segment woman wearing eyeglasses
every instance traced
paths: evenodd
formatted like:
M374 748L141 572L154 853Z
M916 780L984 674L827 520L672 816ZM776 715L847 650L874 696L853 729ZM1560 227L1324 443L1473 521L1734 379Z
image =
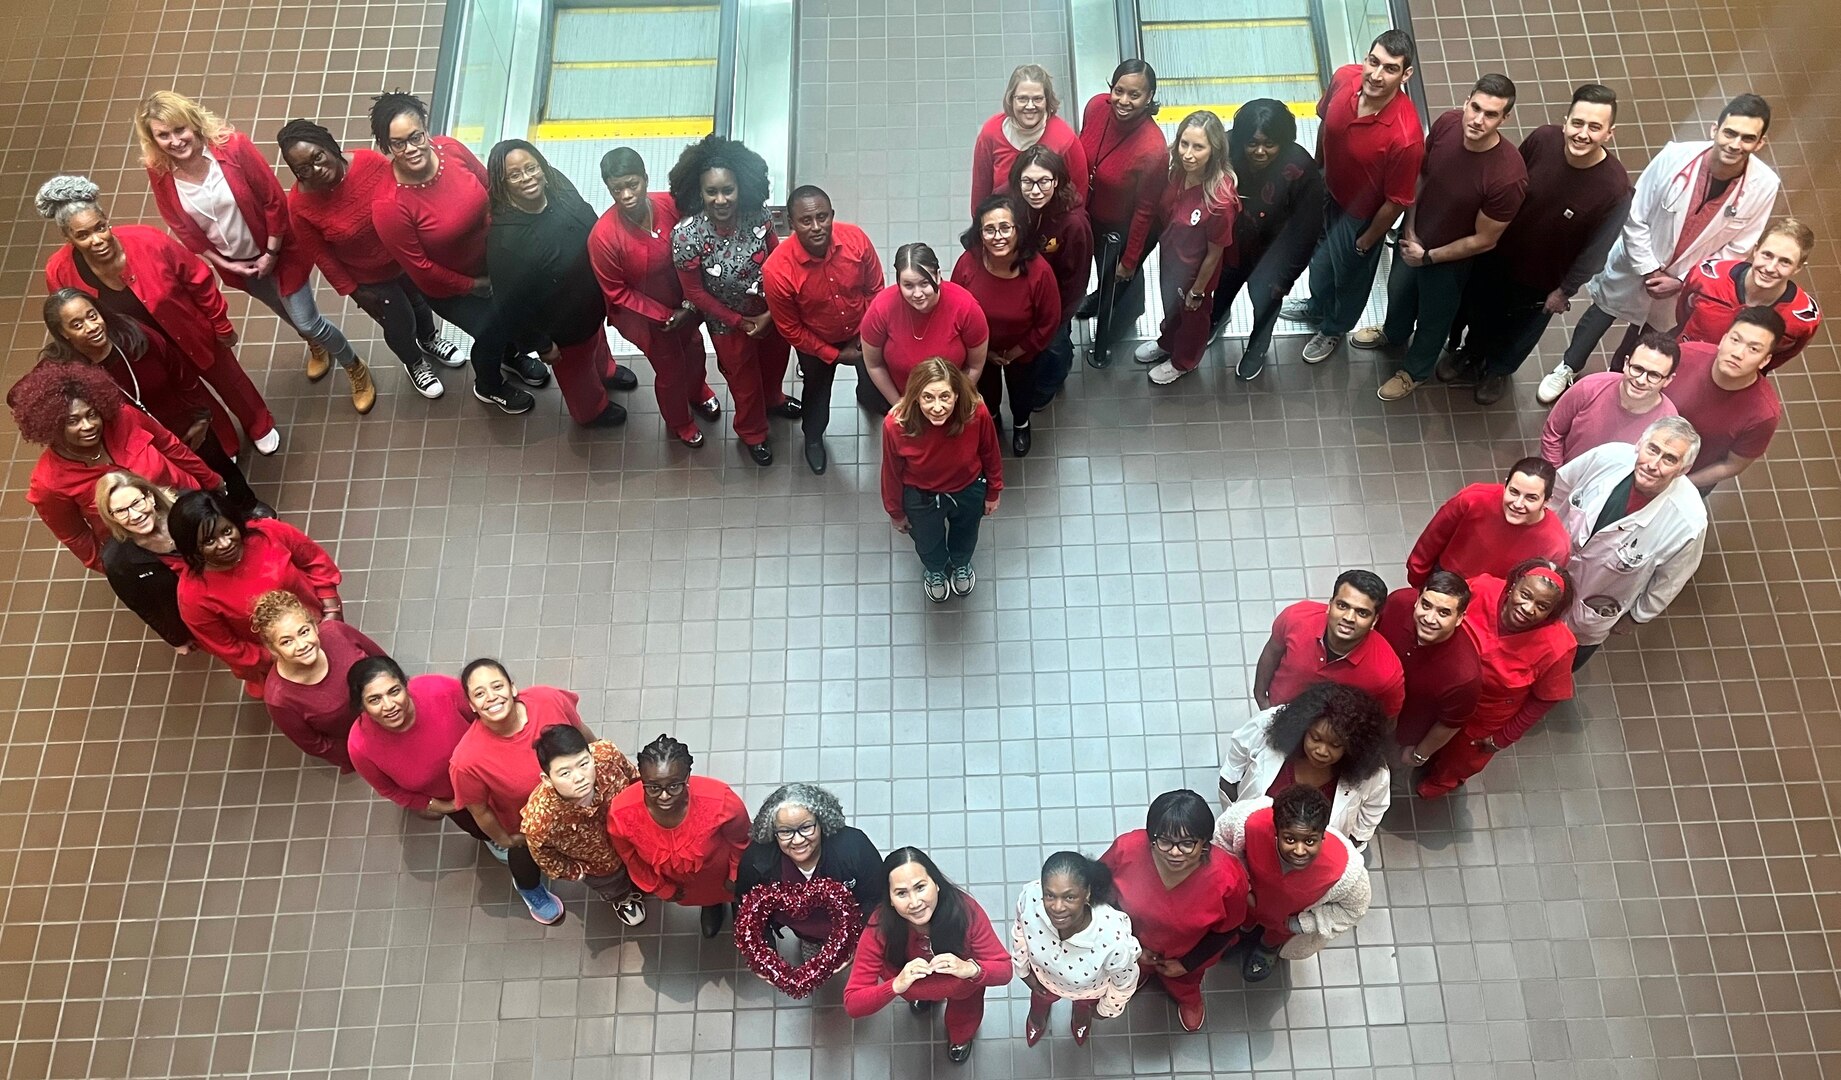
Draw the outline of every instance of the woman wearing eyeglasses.
M1248 908L1248 878L1240 862L1211 843L1216 822L1207 800L1192 790L1180 789L1158 795L1149 808L1145 828L1120 835L1100 860L1112 871L1121 909L1127 913L1142 950L1140 961L1144 977L1156 976L1178 1006L1178 1018L1187 1032L1200 1031L1207 1016L1200 986L1205 973L1237 937Z
M750 822L744 805L731 787L716 779L690 774L694 759L686 745L663 734L638 752L636 761L640 782L617 793L608 809L607 828L615 850L625 864L635 887L662 900L701 908L701 928L704 938L713 938L722 930L724 910L733 902L738 865L749 842Z
M1027 456L1031 446L1030 416L1035 400L1035 359L1053 341L1061 319L1061 296L1053 269L1040 255L1022 203L1009 194L987 196L974 213L972 225L961 237L965 251L953 269L951 281L967 290L983 310L990 331L987 346L988 363L976 385L994 421L1000 425L999 414L1007 386L1013 423L1012 450L1016 457Z
M794 783L781 786L763 802L752 823L750 844L741 857L733 895L740 901L759 886L781 882L796 883L820 878L839 881L853 892L866 921L882 897L881 853L862 831L846 824L838 797L824 788L809 783ZM833 930L828 912L818 911L799 917L777 914L769 918L768 932L777 938L782 927L790 929L800 944L800 963L814 955Z
M1061 101L1056 93L1052 76L1038 64L1023 64L1013 70L1006 89L1002 111L986 122L974 143L971 206L975 209L994 193L1003 191L1011 184L1013 160L1021 153L1040 145L1064 158L1075 177L1080 200L1085 198L1089 180L1085 148L1072 127L1059 116Z

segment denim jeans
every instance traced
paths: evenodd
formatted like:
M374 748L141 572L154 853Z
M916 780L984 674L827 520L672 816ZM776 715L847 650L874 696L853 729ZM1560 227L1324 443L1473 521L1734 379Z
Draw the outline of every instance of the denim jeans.
M1324 235L1312 256L1309 269L1312 314L1320 320L1319 333L1341 336L1348 333L1360 319L1378 269L1383 245L1377 242L1365 255L1356 251L1355 242L1367 229L1371 219L1357 218L1348 214L1331 198L1326 196Z
M958 492L933 493L907 486L903 493L903 508L910 524L910 534L923 565L929 571L943 573L954 567L968 565L975 549L982 519L987 486L986 480L982 476Z
M1073 358L1073 346L1071 332L1071 322L1064 322L1050 345L1035 358L1036 375L1035 398L1032 411L1038 411L1046 407L1061 390L1070 372Z
M1473 259L1411 267L1396 249L1392 259L1388 289L1388 310L1382 333L1390 344L1397 345L1408 342L1402 364L1405 371L1419 382L1430 379L1463 301L1465 288L1474 266Z
M272 274L267 277L247 279L245 290L249 295L271 309L305 339L321 348L343 367L351 368L358 363L358 356L339 328L324 318L317 308L311 283L285 296L281 295L276 277Z

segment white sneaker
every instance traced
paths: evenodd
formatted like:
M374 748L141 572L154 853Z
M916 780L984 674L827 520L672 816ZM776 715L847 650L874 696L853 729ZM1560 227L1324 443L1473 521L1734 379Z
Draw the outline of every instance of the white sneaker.
M1303 347L1301 358L1307 365L1320 363L1334 353L1341 343L1342 339L1340 335L1329 335L1318 332Z
M267 456L273 455L279 449L281 437L279 427L273 427L267 434L253 441L254 448L261 454Z
M1574 381L1578 373L1562 362L1540 380L1536 392L1536 399L1540 404L1550 406L1558 400Z
M1134 351L1133 357L1136 362L1142 364L1154 364L1164 359L1168 355L1158 344L1156 340L1149 340L1140 344Z
M635 927L643 924L646 920L646 911L642 899L637 893L629 897L614 907L616 916L626 926Z
M1190 372L1189 370L1179 369L1170 360L1166 360L1154 367L1147 373L1151 382L1160 386L1168 386Z

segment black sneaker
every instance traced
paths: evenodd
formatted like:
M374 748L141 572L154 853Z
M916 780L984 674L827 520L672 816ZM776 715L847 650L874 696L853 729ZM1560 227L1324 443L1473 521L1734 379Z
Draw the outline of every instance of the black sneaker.
M534 406L534 398L526 390L508 384L496 391L489 392L482 390L476 382L473 388L473 393L477 400L495 406L505 413L511 415L519 415L530 411Z
M638 379L636 375L630 368L620 365L616 365L614 375L606 381L606 385L612 389L626 391L634 390L638 385Z
M431 400L441 398L444 393L444 387L432 366L425 357L418 357L412 362L404 366L416 392L425 398Z
M544 388L550 383L550 372L547 366L536 353L525 351L516 354L501 363L501 370L506 374L517 378L528 386L535 388Z
M1243 353L1236 365L1235 372L1236 378L1241 381L1250 381L1257 378L1263 371L1266 365L1266 358L1264 353L1256 354Z
M605 428L623 425L627 420L628 415L626 409L618 403L610 402L602 412L582 426L593 428Z
M440 338L418 341L420 352L446 367L453 368L462 366L467 362L467 358L458 346L451 342Z

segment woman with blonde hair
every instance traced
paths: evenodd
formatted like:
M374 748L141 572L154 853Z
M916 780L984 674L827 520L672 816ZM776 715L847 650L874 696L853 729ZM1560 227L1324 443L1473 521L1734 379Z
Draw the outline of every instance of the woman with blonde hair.
M382 647L343 620L324 620L288 589L276 589L257 597L250 619L250 627L274 661L265 678L263 701L277 728L307 754L336 765L343 773L354 769L346 739L361 709L354 707L348 686L347 673L362 659L386 655Z
M178 568L181 564L166 524L176 495L171 491L131 472L118 470L105 473L96 483L95 504L110 537L102 549L102 568L118 598L181 655L188 655L194 647L192 634L179 613L177 598Z
M1218 283L1225 251L1233 244L1235 221L1240 204L1225 128L1216 113L1200 109L1184 118L1171 145L1168 183L1164 189L1162 218L1166 223L1159 240L1164 312L1158 339L1141 344L1133 356L1139 363L1156 365L1148 372L1151 382L1166 386L1197 368L1211 338L1213 294Z
M881 485L884 507L899 532L911 535L924 568L923 589L934 604L972 592L976 579L971 563L982 517L996 511L1003 485L1001 459L994 423L967 373L938 357L922 361L908 378L904 393L883 420Z
M290 223L287 198L270 164L247 138L193 100L169 89L152 93L135 113L134 126L156 203L166 224L185 247L211 263L224 283L245 292L272 310L309 345L308 379L318 381L336 359L350 379L353 404L360 414L369 413L376 396L370 373L340 329L320 315L311 286L312 256L303 246L289 243Z
M1005 91L1002 111L985 122L974 144L971 205L974 212L994 193L1005 191L1010 184L1012 163L1018 154L1036 146L1045 146L1064 158L1081 202L1087 197L1089 178L1086 151L1074 129L1058 115L1061 103L1051 75L1041 66L1031 63L1018 66L1012 72Z

